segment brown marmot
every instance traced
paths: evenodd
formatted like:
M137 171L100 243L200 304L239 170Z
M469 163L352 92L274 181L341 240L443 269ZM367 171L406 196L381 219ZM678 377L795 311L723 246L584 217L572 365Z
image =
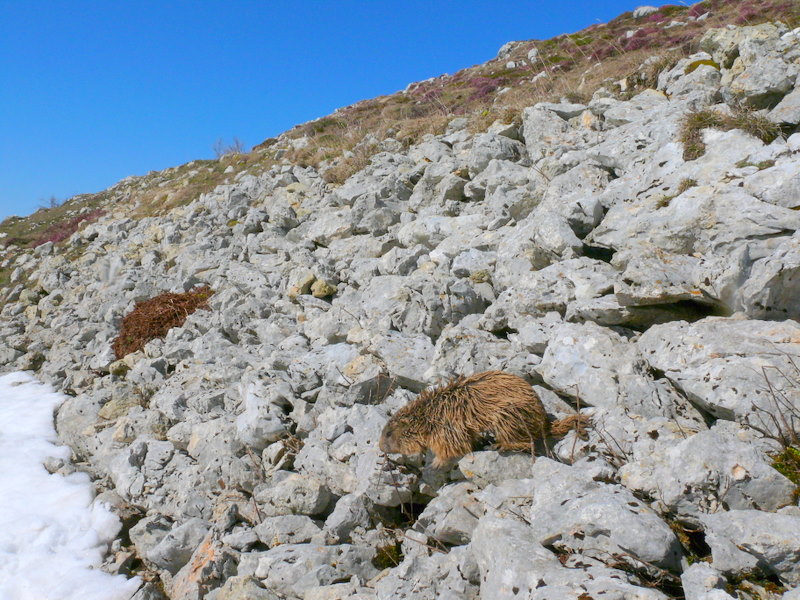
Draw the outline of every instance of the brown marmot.
M429 447L435 455L432 467L440 468L453 459L469 453L484 433L492 432L500 450L531 450L535 440L549 436L561 437L575 427L582 435L588 422L588 417L576 415L550 423L541 400L528 383L520 377L500 371L488 371L467 377L460 376L441 386L427 389L392 416L382 431L379 447L384 453L413 454L422 453Z

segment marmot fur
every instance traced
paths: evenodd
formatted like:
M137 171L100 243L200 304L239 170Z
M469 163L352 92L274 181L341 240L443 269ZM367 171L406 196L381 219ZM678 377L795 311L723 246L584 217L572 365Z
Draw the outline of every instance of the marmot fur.
M583 434L588 418L577 415L552 423L548 421L543 404L529 384L521 377L500 371L488 371L467 377L460 376L442 386L427 389L392 416L382 431L379 447L385 453L413 454L422 453L429 447L435 455L433 468L440 468L453 459L469 453L483 433L492 432L500 450L532 450L534 441L549 436L561 437L575 427Z

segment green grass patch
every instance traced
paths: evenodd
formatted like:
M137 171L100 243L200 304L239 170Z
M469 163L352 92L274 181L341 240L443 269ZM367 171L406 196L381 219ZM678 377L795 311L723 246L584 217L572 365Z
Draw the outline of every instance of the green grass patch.
M800 487L800 449L791 446L786 448L779 454L773 456L773 467L780 473L796 485Z
M505 69L495 72L489 73L485 76L492 79L511 79L524 77L532 75L529 70L521 68L514 68L512 69Z
M775 575L769 575L757 568L749 572L737 575L730 576L725 589L727 593L736 598L746 597L755 600L764 600L782 595L786 590L786 588Z
M743 168L753 166L760 170L762 170L773 167L775 164L775 160L768 160L762 161L755 163L745 160L741 160L734 165L738 168Z
M400 542L389 545L378 547L375 556L372 560L373 566L381 570L398 566L403 561L403 555Z
M572 34L567 37L577 46L585 46L590 44L594 41L593 37L579 33Z

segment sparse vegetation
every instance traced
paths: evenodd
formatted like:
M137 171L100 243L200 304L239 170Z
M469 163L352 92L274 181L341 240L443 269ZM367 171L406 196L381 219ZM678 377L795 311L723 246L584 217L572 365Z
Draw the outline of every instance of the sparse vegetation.
M403 559L403 555L400 543L396 541L395 543L383 546L377 548L376 554L372 561L373 566L379 569L393 568L399 565Z
M0 223L0 234L6 234L0 238L0 248L10 249L13 245L19 248L30 248L48 241L61 241L76 231L82 224L96 220L103 214L103 205L109 195L106 191L99 194L77 196L68 202L48 208L41 208L27 217L10 216Z
M711 555L711 549L705 541L705 537L703 529L689 524L680 520L673 514L665 515L667 523L679 541L684 551L688 563L691 564L702 561L710 561Z
M245 152L245 145L239 138L234 137L232 143L227 143L221 138L217 139L212 148L217 159L224 157L224 156L241 154Z
M800 449L796 446L786 446L783 451L773 456L773 467L779 472L796 485L800 487Z
M688 113L683 120L679 136L684 149L683 156L684 160L693 160L705 155L706 147L702 137L702 130L709 128L713 128L727 131L735 129L740 129L758 138L766 144L770 143L782 133L780 127L765 117L743 107L738 107L733 110L731 114L725 114L721 112L709 109Z
M120 333L113 343L112 347L118 360L129 354L142 349L147 342L153 339L164 337L171 328L181 326L185 321L187 317L198 309L208 309L207 301L214 292L208 287L204 286L182 293L165 293L144 301L136 303L135 309L123 319Z
M656 211L660 208L667 208L674 197L675 199L687 190L692 188L698 184L694 179L682 179L678 186L678 188L674 194L664 194L656 198Z
M55 207L56 201L27 217L6 219L0 226L0 246L26 248L47 239L49 228L100 208L135 219L161 215L185 205L244 172L259 174L286 162L319 168L327 182L337 185L368 164L373 154L381 150L385 139L397 140L405 147L418 143L427 134L443 134L448 122L457 116L467 117L470 132L484 131L493 121L520 124L522 109L541 101L587 102L600 86L622 99L656 86L659 73L696 49L695 44L705 30L743 19L752 25L778 19L792 27L800 25L800 4L791 0L754 0L744 3L731 0L706 0L691 7L673 5L660 7L657 12L636 20L629 11L606 23L593 25L580 31L546 40L517 42L503 58L414 84L401 92L359 102L320 119L298 126L276 138L269 138L246 153L240 139L229 144L220 139L214 146L217 160L196 160L185 165L126 179L101 193L77 196ZM689 127L687 155L701 156L703 149L699 129ZM745 118L759 136L778 135L773 125ZM683 25L666 28L674 19ZM0 286L8 274L0 271Z
M747 160L743 160L736 163L736 168L743 168L753 166L760 170L766 169L775 166L775 160L769 160L761 161L757 163L753 163Z
M693 179L687 178L680 181L677 191L678 196L691 188L697 186L697 181Z
M729 577L727 585L725 587L726 592L736 598L744 597L759 600L778 597L784 593L786 589L775 575L764 574L759 568L749 572Z
M657 197L655 202L655 206L657 210L663 208L665 208L670 205L672 199L674 199L678 194L674 194L672 195L661 195Z
M41 208L49 209L56 208L62 203L55 195L51 195L45 203L45 201L41 202L40 207Z
M772 457L772 466L779 472L795 484L795 500L800 499L800 366L795 363L794 357L787 357L791 366L791 370L785 371L776 367L761 369L772 403L770 407L753 407L754 415L748 416L745 421L746 425L764 437L777 443L780 449Z
M690 8L680 5L661 7L658 12L639 20L626 13L608 23L595 25L573 34L558 36L549 40L534 40L517 44L508 55L481 65L414 84L402 92L357 103L330 116L298 127L287 133L290 138L308 138L307 147L286 156L305 165L326 166L333 170L324 177L331 183L340 183L359 166L368 164L368 152L363 151L355 158L349 155L368 133L378 141L391 137L409 145L416 143L427 133L441 133L446 123L455 116L467 116L470 131L483 130L495 120L510 122L518 120L523 108L539 101L557 101L562 98L585 103L598 87L622 80L627 81L627 91L619 94L623 98L656 86L658 73L695 49L693 45L707 28L728 24L738 14L737 3L730 0L708 0ZM762 0L758 23L793 13L785 1ZM683 25L666 29L671 20L680 20ZM659 51L659 59L648 61L655 48ZM527 57L532 49L539 51L532 60ZM701 21L695 19L707 13L708 17ZM372 145L373 153L380 145Z
M58 243L65 240L78 230L82 224L94 222L106 212L101 209L97 209L81 214L68 220L54 223L43 232L42 235L32 241L30 246L35 247L48 242Z

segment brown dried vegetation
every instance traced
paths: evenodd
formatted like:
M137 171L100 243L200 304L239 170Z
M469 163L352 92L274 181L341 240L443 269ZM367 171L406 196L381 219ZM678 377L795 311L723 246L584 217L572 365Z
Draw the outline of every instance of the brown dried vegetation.
M684 160L693 160L705 155L706 147L701 133L704 129L713 128L725 131L740 129L756 137L768 145L781 134L780 126L774 123L765 117L743 107L735 107L731 114L727 114L711 109L702 110L689 113L685 116L681 125L680 140L684 149L683 156Z
M120 333L113 343L113 348L116 358L120 359L128 354L142 349L147 342L153 339L164 337L171 328L181 326L189 315L198 309L208 309L208 300L213 292L207 285L182 293L164 293L150 299L136 303L135 309L123 319Z

